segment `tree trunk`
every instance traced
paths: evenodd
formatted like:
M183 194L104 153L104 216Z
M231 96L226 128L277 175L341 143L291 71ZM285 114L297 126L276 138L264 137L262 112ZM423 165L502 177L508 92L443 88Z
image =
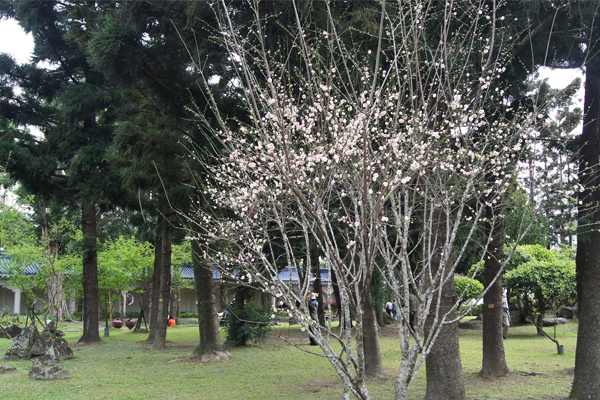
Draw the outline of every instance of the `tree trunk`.
M58 322L62 322L64 319L63 314L69 315L68 305L65 298L64 287L64 277L62 271L57 271L54 267L59 254L58 242L53 240L50 237L47 218L47 209L44 204L37 203L37 207L41 217L41 234L46 244L45 257L49 266L51 267L51 271L47 279L47 283L48 301L47 306L50 313L51 309L55 314Z
M98 281L97 251L96 224L96 210L94 204L82 205L83 261L83 334L78 343L91 343L100 341L98 317L99 302Z
M197 240L192 240L192 253L198 316L200 341L198 346L195 350L193 354L201 358L202 362L228 359L228 355L223 351L219 331L219 322L217 316L217 311L215 297L215 288L211 266L205 262L201 255L201 250Z
M598 286L600 282L600 166L598 165L600 157L600 56L595 56L586 67L586 71L583 130L580 140L579 180L584 189L580 192L578 209L579 216L576 263L579 312L579 320L574 379L570 399L580 400L587 399L595 400L600 399L600 342L599 338L600 326L600 291Z
M380 328L384 328L385 326L384 320L383 317L383 310L381 307L377 307L375 310L376 319L377 323Z
M153 349L164 349L166 346L166 338L168 323L169 303L171 288L171 263L172 239L168 223L165 223L162 228L162 249L160 271L160 291L157 312L157 318L155 326L155 335L153 345ZM165 214L165 222L169 220L166 213ZM165 209L166 212L171 212L169 211Z
M64 319L64 315L69 315L69 312L64 290L64 278L63 273L59 271L55 271L52 275L47 278L48 302L48 311L52 310L56 314L57 321L62 322Z
M466 399L459 345L458 323L443 325L433 346L426 359L426 379L427 383L425 400L443 400L448 399L459 400ZM453 275L452 267L446 266L445 272L439 271L441 267L443 246L446 235L446 215L439 209L434 211L432 230L432 243L436 244L431 257L431 269L434 276L440 274L441 280ZM456 293L454 281L451 277L441 288L439 316L442 317L452 309L456 301ZM428 332L432 329L433 315L426 320ZM448 318L452 319L456 318L456 310L449 314ZM433 300L432 309L437 306L437 293Z
M325 315L323 303L324 299L323 294L322 282L321 278L320 267L319 253L318 248L311 243L310 253L311 265L312 272L314 277L313 288L313 292L318 293L317 302L318 300L317 313L318 321L321 326L325 326Z
M372 379L384 376L378 333L378 329L372 299L370 283L365 283L366 287L362 308L363 316L362 315L363 331L363 343L365 362L365 375L367 379Z
M243 315L246 304L246 296L249 289L242 285L238 285L236 289L234 298L235 302L233 309L231 311L236 314L235 318L239 319ZM241 335L237 344L237 346L247 346L246 335ZM227 334L237 333L230 330ZM240 321L238 322L242 324L246 322ZM231 345L231 342L225 344ZM238 327L239 330L244 328Z
M506 362L503 341L502 314L503 279L501 275L490 288L484 297L483 320L483 354L482 369L479 374L483 377L502 377L510 374ZM504 218L499 216L499 210L487 206L486 211L487 220L486 225L486 231L488 235L492 227L489 221L495 220L492 235L485 258L484 271L484 287L489 287L494 278L501 272L504 249Z
M341 327L343 326L342 315L342 306L341 297L337 280L337 277L333 270L334 269L330 269L330 277L333 290L334 298L336 303L336 307L338 319ZM333 316L331 316L331 317L333 321Z
M155 239L155 255L152 279L152 287L150 297L150 303L146 313L146 317L148 321L150 333L147 340L153 342L155 337L160 294L162 255L163 226L165 223L163 215L159 212L157 217L157 221Z

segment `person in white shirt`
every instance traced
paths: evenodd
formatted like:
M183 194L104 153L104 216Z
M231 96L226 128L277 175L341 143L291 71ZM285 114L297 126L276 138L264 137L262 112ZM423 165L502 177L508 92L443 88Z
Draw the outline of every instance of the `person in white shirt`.
M502 306L502 320L503 334L503 338L506 339L508 331L508 327L510 326L510 319L509 306L507 296L507 289L503 289Z

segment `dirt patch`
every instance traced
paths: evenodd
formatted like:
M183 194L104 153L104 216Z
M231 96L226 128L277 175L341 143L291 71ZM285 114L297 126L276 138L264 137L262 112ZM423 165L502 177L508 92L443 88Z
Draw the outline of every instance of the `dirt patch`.
M339 388L343 385L343 381L339 378L316 378L307 383L303 383L297 387L301 387L303 391L310 393L318 393L325 389Z
M526 387L538 385L551 385L552 380L559 377L555 374L551 374L532 371L512 371L509 376L500 378L481 378L477 373L465 374L464 379L465 387L475 392L493 392L498 388L498 393L502 393L504 388L508 385L512 387ZM523 399L548 400L566 400L565 395L548 395L532 397L524 395ZM498 398L497 394L491 395L480 394L475 396L466 396L470 399L474 400L491 398L496 399ZM547 378L548 380L544 382L539 381L540 378ZM568 373L565 370L565 375Z

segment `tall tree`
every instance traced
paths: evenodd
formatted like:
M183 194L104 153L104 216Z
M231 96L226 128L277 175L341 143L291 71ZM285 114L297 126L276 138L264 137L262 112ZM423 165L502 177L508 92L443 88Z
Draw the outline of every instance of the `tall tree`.
M458 322L456 320L456 291L453 278L454 272L451 267L452 259L443 257L443 249L444 237L447 233L447 216L442 208L433 210L433 219L430 227L432 240L432 244L429 250L433 259L433 268L440 280L444 281L440 291L433 295L433 304L440 309L427 318L427 329L431 329L434 324L435 315L448 315L454 322L443 326L439 332L439 335L426 361L426 375L427 379L426 400L435 400L452 399L459 400L466 399L465 388L463 381L462 368L459 346ZM448 265L443 265L444 260Z
M96 3L84 2L35 1L25 2L12 1L2 3L1 13L3 17L15 18L27 32L33 33L35 48L31 64L18 66L8 58L4 58L2 73L5 85L21 87L21 94L8 87L2 106L2 116L21 128L16 135L6 139L5 144L14 150L8 164L10 172L32 193L42 193L53 198L62 198L71 207L80 208L83 239L84 332L80 342L94 342L100 340L98 328L98 307L96 223L99 203L121 191L118 180L114 179L104 158L107 146L111 143L113 119L102 76L88 64L84 47L100 13L114 6L113 2ZM38 138L23 130L26 125L41 129L42 137Z
M600 330L600 292L597 287L600 280L600 110L600 55L594 54L593 49L597 54L597 45L600 41L600 25L589 35L590 56L585 65L585 89L583 130L579 142L579 180L582 188L579 195L579 212L576 261L579 311L579 321L574 381L570 399L600 399L600 381L597 376L600 369L600 342L598 338ZM596 18L600 17L600 12L596 11Z
M196 85L197 77L217 75L221 78L216 86L226 90L229 72L221 68L220 62L225 54L209 39L216 31L213 11L207 2L131 1L121 3L100 23L88 48L92 62L119 91L127 105L120 110L121 121L110 159L113 165L120 170L128 187L138 191L151 192L158 220L155 237L156 253L150 313L150 337L156 348L163 348L166 334L166 304L170 287L170 244L173 240L174 227L180 225L174 210L185 210L196 195L191 192L191 170L196 168L186 144L193 140L201 147L207 143L188 110L195 105L202 111L205 107L205 87ZM210 307L211 302L199 299L198 305ZM206 290L196 290L200 294L210 295Z
M509 2L520 9L526 19L531 22L530 29L522 34L514 52L524 60L523 67L532 71L538 64L558 68L585 68L585 88L583 128L579 141L578 177L579 181L578 206L577 249L576 264L580 320L574 379L570 399L597 399L600 389L596 374L600 367L600 341L598 335L600 324L600 293L597 289L597 283L600 276L600 238L598 234L600 189L599 161L600 157L600 94L600 57L598 53L600 42L600 3L596 1L573 1L565 0L558 2L549 1L531 2Z
M503 343L502 318L502 304L503 284L502 275L504 264L504 218L497 215L503 213L503 207L499 204L494 204L494 199L489 199L486 209L486 216L488 221L485 225L486 232L490 240L484 262L484 287L488 289L484 297L484 306L483 317L486 322L483 328L483 364L480 373L481 377L499 377L508 375L509 371L506 361Z

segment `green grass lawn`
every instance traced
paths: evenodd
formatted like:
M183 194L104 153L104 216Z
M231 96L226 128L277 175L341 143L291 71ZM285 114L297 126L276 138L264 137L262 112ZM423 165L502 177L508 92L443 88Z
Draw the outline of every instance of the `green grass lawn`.
M268 342L231 350L231 357L228 361L204 364L186 358L198 344L198 328L181 326L169 328L167 350L155 351L144 340L147 335L123 330L111 330L110 336L97 345L74 347L75 359L61 362L70 370L73 379L57 382L32 381L27 376L31 361L0 362L0 365L17 367L17 371L0 374L0 399L180 399L244 400L249 399L341 399L341 381L324 358L306 353L283 342L278 336L282 336L308 350L316 349L309 346L306 334L300 332L298 324L292 327L284 325L271 333ZM557 338L565 347L565 355L558 355L555 344L546 338L537 336L533 326L511 327L505 346L507 361L512 374L508 377L494 380L484 380L476 376L481 367L481 331L461 331L460 347L468 399L563 399L567 397L573 377L574 356L576 340L576 323L557 327ZM381 331L381 347L384 365L389 378L371 382L369 386L374 399L393 399L393 383L400 361L397 341L390 326ZM411 389L410 399L423 399L425 386L424 366ZM81 336L80 332L67 332L66 339L74 345ZM0 339L0 356L11 346L9 339ZM80 328L80 324L61 328L66 329Z

